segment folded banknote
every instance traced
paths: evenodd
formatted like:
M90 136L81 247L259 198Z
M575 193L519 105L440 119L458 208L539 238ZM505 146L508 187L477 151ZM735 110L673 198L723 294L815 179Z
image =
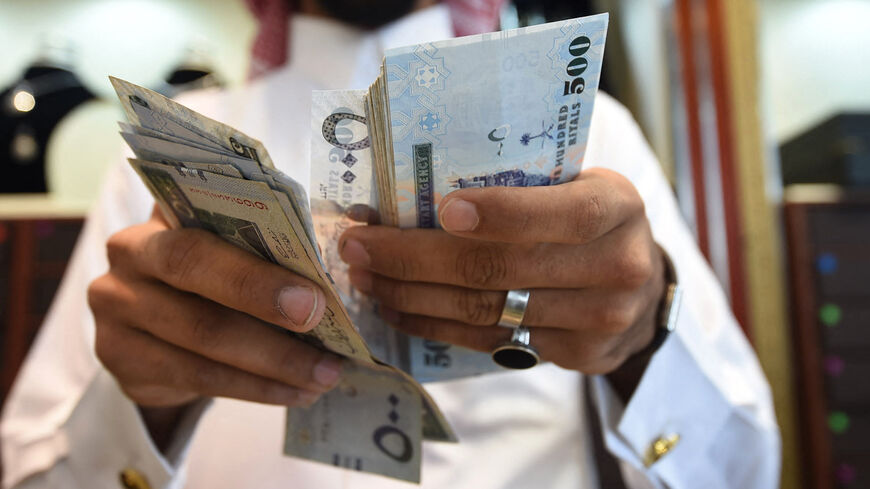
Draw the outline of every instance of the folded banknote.
M137 157L129 160L173 227L196 228L213 232L233 245L312 280L324 290L327 300L325 316L313 330L306 334L286 333L347 358L342 384L309 408L290 408L285 454L411 481L419 481L422 440L457 441L453 431L433 400L413 377L375 357L350 319L337 289L322 265L304 187L272 167L268 154L260 142L184 107L156 93L122 80L111 78L130 122L121 124L122 135ZM388 408L384 416L373 416L385 401ZM327 426L344 427L330 432L326 438Z
M603 14L526 28L434 42L386 51L380 76L368 90L314 91L312 97L311 198L317 238L324 250L324 262L348 306L348 312L376 355L405 370L422 382L454 379L499 370L489 355L440 342L404 335L386 326L377 313L377 305L355 290L347 279L347 266L338 258L337 239L346 228L372 220L385 224L404 227L437 227L437 208L443 196L459 188L494 186L536 186L563 183L577 176L582 166L599 79L609 15Z

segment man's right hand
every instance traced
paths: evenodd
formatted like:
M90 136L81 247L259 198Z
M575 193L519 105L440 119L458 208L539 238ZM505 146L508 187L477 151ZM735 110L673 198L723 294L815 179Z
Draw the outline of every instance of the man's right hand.
M296 332L306 332L319 323L325 308L325 295L315 283L237 248L210 233L199 230L171 230L156 207L150 221L121 231L110 238L107 245L110 270L90 284L87 296L96 321L95 353L117 380L126 395L143 408L176 408L204 397L229 397L257 402L290 406L308 405L337 384L340 374L340 358L304 343L272 325Z

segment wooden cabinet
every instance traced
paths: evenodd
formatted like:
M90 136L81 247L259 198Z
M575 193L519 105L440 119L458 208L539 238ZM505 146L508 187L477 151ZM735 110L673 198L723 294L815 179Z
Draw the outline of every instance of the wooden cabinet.
M0 407L8 393L17 372L50 306L61 279L83 223L81 218L32 219L0 219L0 356L0 382Z
M795 342L795 365L801 417L806 478L811 488L870 488L870 352L870 195L848 194L829 186L790 189L785 208L789 253L792 311Z

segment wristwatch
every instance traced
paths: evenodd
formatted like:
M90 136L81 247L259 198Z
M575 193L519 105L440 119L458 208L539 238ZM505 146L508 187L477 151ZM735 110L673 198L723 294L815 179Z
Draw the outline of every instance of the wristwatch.
M653 353L658 350L670 334L675 330L682 297L682 289L679 285L676 270L671 259L665 250L659 245L658 247L661 252L665 265L665 293L658 309L655 336L649 345L636 354L638 356L644 356Z
M627 358L619 368L607 375L610 382L623 402L628 403L653 356L675 329L681 300L681 289L678 283L676 271L670 258L663 248L657 245L662 255L665 266L665 288L663 296L658 305L654 336L650 343Z

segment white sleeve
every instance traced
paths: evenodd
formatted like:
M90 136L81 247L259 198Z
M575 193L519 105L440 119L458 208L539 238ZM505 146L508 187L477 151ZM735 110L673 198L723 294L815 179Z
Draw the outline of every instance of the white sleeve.
M593 377L593 391L607 449L621 461L620 465L628 487L707 488L777 488L780 465L780 441L770 390L756 357L731 312L721 287L697 247L693 237L680 215L674 197L654 155L627 111L606 95L596 102L597 139L590 143L590 164L610 168L628 177L642 195L655 239L673 259L684 293L676 329L653 357L627 407L619 400L603 377ZM655 440L674 435L680 438L673 448L648 468L642 462Z
M5 488L118 488L121 470L134 469L143 475L154 489L179 485L180 473L176 466L193 426L189 421L176 438L182 444L168 460L156 450L134 404L122 392L112 377L97 360L93 351L94 321L87 304L86 291L89 283L108 269L104 243L110 235L122 228L148 220L153 200L128 165L124 164L111 169L100 197L89 215L56 298L6 401L0 426Z

